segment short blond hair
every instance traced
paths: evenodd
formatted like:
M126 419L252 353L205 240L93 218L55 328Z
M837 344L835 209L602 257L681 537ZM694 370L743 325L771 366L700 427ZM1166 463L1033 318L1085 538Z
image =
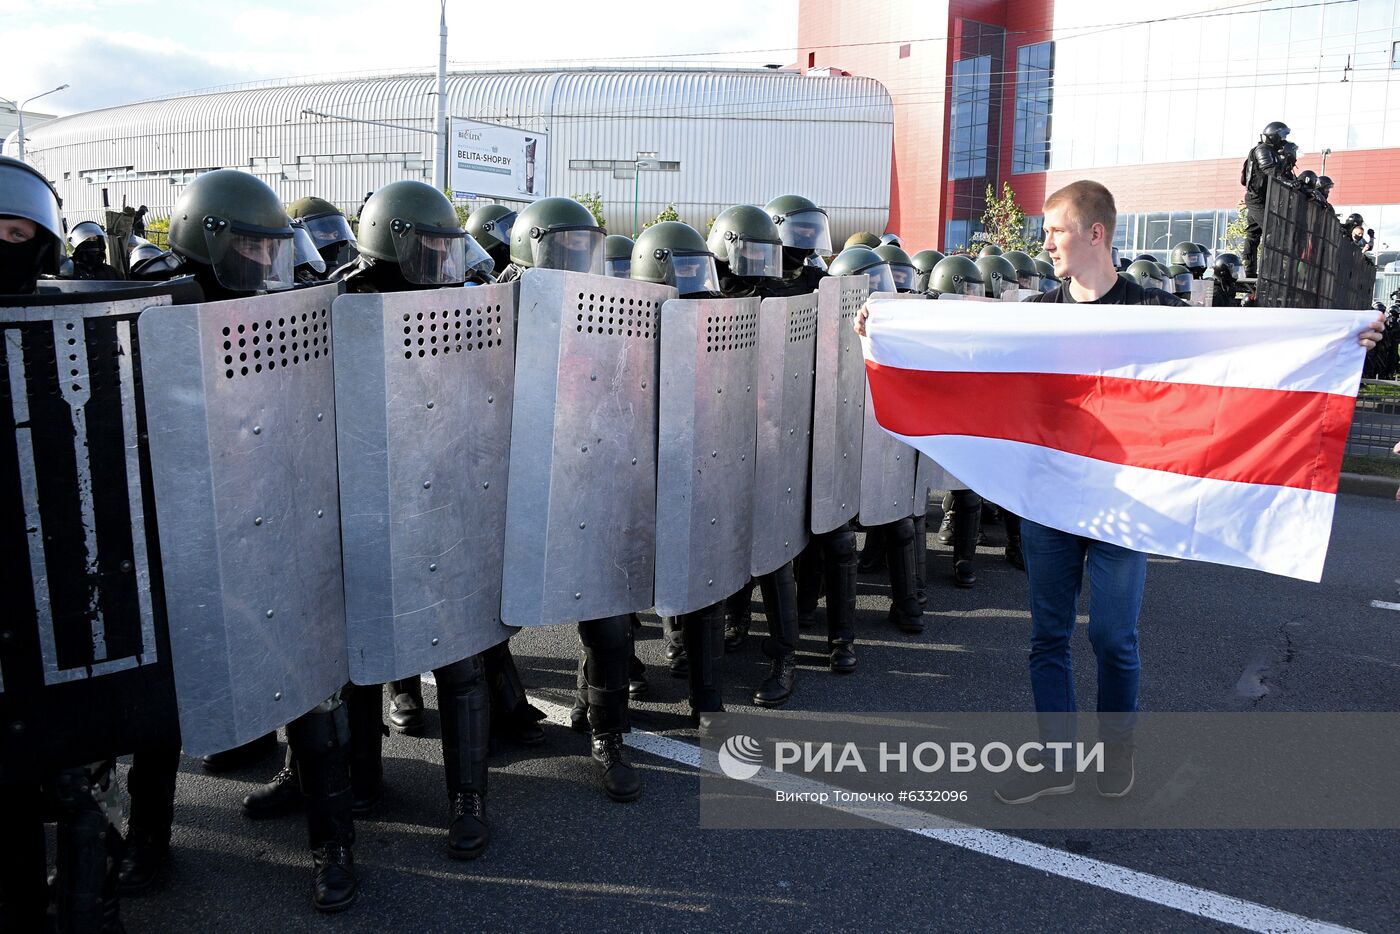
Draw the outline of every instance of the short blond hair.
M1042 211L1062 206L1085 231L1096 223L1104 226L1106 240L1111 241L1115 231L1117 211L1113 195L1103 184L1089 180L1078 180L1055 191L1045 199Z

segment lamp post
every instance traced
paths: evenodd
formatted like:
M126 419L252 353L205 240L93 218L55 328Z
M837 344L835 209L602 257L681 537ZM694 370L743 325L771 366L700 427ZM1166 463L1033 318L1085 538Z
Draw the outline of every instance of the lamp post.
M641 171L657 171L661 168L657 157L659 152L651 151L637 151L634 163L634 210L633 239L639 234L638 214L639 194L639 179Z
M34 96L21 102L0 98L0 102L15 107L18 119L17 136L18 157L21 161L25 161L25 137L24 110L27 105L38 99L53 93L67 89L70 85L64 84L50 90Z

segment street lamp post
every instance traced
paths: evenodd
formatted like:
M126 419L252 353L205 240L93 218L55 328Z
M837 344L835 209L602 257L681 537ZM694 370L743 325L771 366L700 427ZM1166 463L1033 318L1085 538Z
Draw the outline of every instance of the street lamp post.
M634 240L638 236L640 228L638 222L639 187L640 171L656 171L660 169L660 164L657 158L659 152L651 151L637 151L634 163L634 213L633 236Z
M17 136L18 157L21 161L25 161L25 139L24 108L32 102L50 94L67 89L70 85L64 84L50 90L34 96L21 102L0 98L0 102L15 107L18 119Z

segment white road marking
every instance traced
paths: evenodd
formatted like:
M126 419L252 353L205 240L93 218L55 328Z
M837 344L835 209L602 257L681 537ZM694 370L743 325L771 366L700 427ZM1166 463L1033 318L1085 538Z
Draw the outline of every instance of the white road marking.
M1375 608L1400 611L1400 603L1382 601L1378 600L1372 600L1370 603L1371 607Z
M1354 930L1165 878L1038 844L1009 834L975 828L909 828L910 817L929 818L927 814L911 810L903 816L885 812L891 825L922 837L1207 919L1261 934L1359 934ZM699 746L647 731L634 730L625 737L627 746L698 770L702 766ZM546 713L548 721L566 727L571 723L568 708L534 696L532 703ZM857 805L840 805L833 796L829 807L880 821L881 816ZM804 784L820 786L819 782L803 779Z

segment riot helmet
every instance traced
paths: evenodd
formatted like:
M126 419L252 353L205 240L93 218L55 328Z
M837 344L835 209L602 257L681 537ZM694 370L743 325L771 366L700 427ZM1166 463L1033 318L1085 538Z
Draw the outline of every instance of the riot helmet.
M471 211L466 223L466 230L491 256L495 263L495 272L499 275L510 263L511 232L517 217L516 211L500 204L489 204Z
M873 249L881 245L880 238L871 233L864 231L860 231L848 237L843 246L843 251L852 247L858 246Z
M677 288L681 298L720 294L718 274L714 255L710 252L705 240L695 229L680 221L665 221L656 223L642 231L635 241L631 256L630 277L636 280L669 285Z
M1206 267L1206 260L1205 251L1196 244L1189 241L1181 241L1172 248L1170 256L1171 263L1185 267L1194 274L1203 271Z
M1145 260L1152 263L1158 262L1157 257L1151 253L1141 253L1134 257L1134 261L1141 260Z
M613 234L606 236L604 242L605 264L605 274L611 277L622 278L630 278L630 271L631 257L634 243L633 239L622 235Z
M1291 175L1293 170L1296 166L1299 152L1298 146L1291 142L1285 142L1279 147L1280 157L1280 165L1282 170L1285 175Z
M1191 270L1180 264L1173 264L1167 267L1171 282L1171 289L1178 297L1189 298L1191 292L1193 277Z
M101 241L105 238L105 232L100 225L92 221L84 221L77 224L70 229L68 237L68 242L70 250L76 251L80 246L94 239Z
M164 250L142 238L134 238L134 244L128 255L128 268L132 279L152 281L163 281L179 273L181 266L179 258L169 251Z
M1112 245L1111 250L1111 256L1112 262L1115 268L1119 268L1121 265L1121 260L1118 247Z
M1170 291L1171 287L1171 274L1167 264L1160 262L1156 262L1153 264L1157 274L1157 278L1163 283L1160 287L1164 290Z
M983 277L986 297L999 299L1005 291L1016 289L1019 284L1017 269L1004 255L998 253L979 256L975 262Z
M326 264L332 270L353 261L358 254L357 240L344 213L329 202L318 197L304 197L292 202L287 209L290 219L300 220Z
M898 234L893 233L887 232L880 236L881 245L892 245L902 249L902 242Z
M1313 170L1305 170L1298 174L1298 185L1299 189L1305 192L1312 192L1316 190L1318 183L1318 176Z
M785 249L828 255L833 253L829 222L826 212L809 199L799 195L780 195L763 207L776 226Z
M1125 274L1144 289L1164 289L1166 284L1157 263L1139 258L1129 265Z
M892 244L887 244L875 249L876 254L888 263L895 281L897 292L918 292L918 270L906 252L899 246Z
M958 254L945 257L934 266L931 276L931 288L941 294L962 295L980 297L985 297L985 285L983 273L978 265L970 256Z
M1216 255L1213 266L1214 277L1218 279L1240 279L1242 272L1242 262L1238 255L1232 252L1221 252Z
M1330 193L1334 185L1334 181L1329 176L1323 175L1319 175L1317 183L1317 189L1320 200L1327 201L1330 199Z
M1359 213L1353 212L1346 217L1342 222L1343 227L1349 232L1357 227L1364 227L1365 223L1363 218Z
M1033 260L1040 275L1039 288L1042 293L1052 291L1059 285L1059 281L1054 272L1053 263L1038 258Z
M869 291L893 293L898 291L892 271L886 261L870 247L860 246L853 246L845 249L832 260L828 273L833 276L850 276L863 274L869 276Z
M713 222L707 241L708 249L718 262L724 262L732 274L742 278L780 278L782 274L782 243L777 226L766 211L752 205L736 205L722 211Z
M397 264L404 280L415 285L440 286L460 284L468 280L487 281L495 265L484 249L460 226L455 208L443 193L427 183L415 180L399 180L376 190L362 207L359 220L359 250L362 255L376 261Z
M328 265L317 248L316 243L302 220L294 219L292 224L295 253L295 271L297 275L318 278L324 276Z
M1039 277L1040 273L1031 257L1023 251L1013 250L1002 254L1016 269L1018 284L1019 288L1036 291L1040 289Z
M48 180L34 168L17 159L0 156L0 294L29 294L41 274L56 274L62 261L64 240L60 198Z
M1290 128L1284 123L1280 121L1273 121L1266 125L1261 134L1261 141L1265 142L1272 146L1276 147L1286 140L1290 133Z
M930 289L933 270L940 261L945 258L943 253L936 250L929 249L918 252L911 258L917 272L916 291L926 292Z
M606 234L589 210L577 201L566 197L546 197L533 202L520 212L510 231L510 258L514 264L523 268L543 268L602 275L604 271L604 253L603 244Z
M275 291L294 285L295 249L290 221L276 193L260 179L245 172L223 169L199 175L184 190L177 201L169 224L169 241L174 254L211 270L218 285L233 292Z
M1000 256L1004 252L1001 247L993 243L986 243L978 253L978 257L993 256Z

